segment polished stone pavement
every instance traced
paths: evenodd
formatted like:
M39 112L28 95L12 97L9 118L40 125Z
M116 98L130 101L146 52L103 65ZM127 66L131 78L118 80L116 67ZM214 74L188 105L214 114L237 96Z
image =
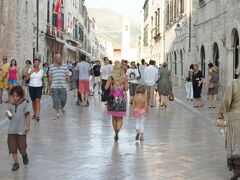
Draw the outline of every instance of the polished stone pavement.
M66 110L66 114L57 121L53 121L53 115L51 98L46 96L42 100L42 113L40 122L32 121L31 127L31 131L28 137L28 149L30 160L30 164L24 167L21 160L19 172L11 172L12 159L8 154L6 139L8 122L1 114L0 119L0 180L107 180L183 180L187 179L192 180L228 180L231 174L228 170L225 162L226 153L224 149L224 138L218 132L214 124L214 120L211 122L202 115L191 110L176 102L171 102L166 110L162 110L157 106L150 109L148 117L145 123L145 140L142 144L135 141L135 122L132 116L130 107L121 131L119 143L115 143L113 137L114 134L111 125L111 119L107 114L105 105L100 102L100 97L96 95L90 98L90 105L87 109L75 105L75 100L70 93ZM7 105L0 105L0 112L4 112Z

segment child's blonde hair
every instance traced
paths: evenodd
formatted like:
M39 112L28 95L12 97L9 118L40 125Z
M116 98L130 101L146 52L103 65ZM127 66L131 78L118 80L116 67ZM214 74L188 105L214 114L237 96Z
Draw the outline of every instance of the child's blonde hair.
M146 86L144 85L138 85L136 89L136 93L139 94L139 93L144 94L146 93Z

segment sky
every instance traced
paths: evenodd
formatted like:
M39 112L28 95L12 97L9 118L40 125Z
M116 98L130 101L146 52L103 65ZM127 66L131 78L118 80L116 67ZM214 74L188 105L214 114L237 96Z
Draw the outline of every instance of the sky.
M136 21L140 22L141 20L140 15L140 11L142 8L145 0L85 0L85 4L87 7L88 8L97 8L106 7L124 15Z

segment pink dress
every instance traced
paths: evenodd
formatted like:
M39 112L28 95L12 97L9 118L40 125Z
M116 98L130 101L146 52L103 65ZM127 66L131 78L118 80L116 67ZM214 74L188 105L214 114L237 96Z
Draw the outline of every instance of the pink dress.
M126 115L126 99L124 90L124 86L116 87L118 86L113 85L112 87L111 85L109 99L107 104L108 114L115 117L122 117Z
M139 118L146 117L147 114L145 108L134 108L133 112L133 116L136 118Z
M10 67L9 70L9 76L8 80L17 80L17 68L13 67L14 68Z

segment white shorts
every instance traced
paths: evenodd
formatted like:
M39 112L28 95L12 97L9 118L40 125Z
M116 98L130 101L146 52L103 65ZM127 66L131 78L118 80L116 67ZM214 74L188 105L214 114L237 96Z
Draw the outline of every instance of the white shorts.
M100 77L94 77L94 84L100 83L101 81Z

